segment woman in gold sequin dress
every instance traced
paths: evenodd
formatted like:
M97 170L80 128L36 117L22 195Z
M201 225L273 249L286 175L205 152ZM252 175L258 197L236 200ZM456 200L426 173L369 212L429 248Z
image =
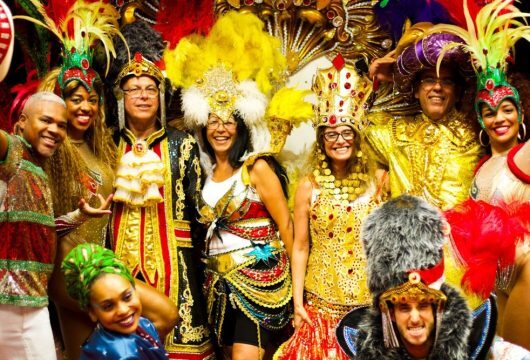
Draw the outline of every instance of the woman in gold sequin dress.
M294 215L295 233L292 257L293 296L295 309L294 316L295 334L275 353L275 359L348 359L338 345L335 334L335 327L346 312L358 307L368 305L371 298L366 282L366 260L360 238L361 221L377 205L374 200L375 188L368 173L368 166L363 143L364 113L361 109L371 89L371 82L357 74L355 69L347 67L340 69L333 67L318 72L313 89L319 96L319 104L315 121L317 139L311 174L301 180L296 194ZM334 89L329 84L337 84Z
M68 138L61 150L56 152L50 162L51 182L55 214L66 214L75 209L80 199L84 198L91 204L97 200L99 194L106 198L113 192L113 172L116 150L104 124L104 110L100 103L103 86L101 80L97 79L89 91L80 80L73 80L67 83L62 92L67 105L68 127ZM56 306L60 321L64 344L70 358L77 358L83 341L90 335L94 327L88 316L79 310L77 305L66 293L64 278L60 271L60 263L72 248L81 243L94 243L105 246L106 229L109 217L107 215L97 218L91 218L71 232L59 238L54 271L49 286L49 293ZM57 78L57 72L51 72L47 79L54 83ZM46 79L42 85L46 86Z

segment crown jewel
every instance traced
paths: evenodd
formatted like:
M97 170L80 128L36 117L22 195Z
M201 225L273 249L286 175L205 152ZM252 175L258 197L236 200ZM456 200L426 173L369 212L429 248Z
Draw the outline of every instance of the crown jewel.
M207 98L210 108L211 113L216 115L224 122L228 121L228 120L235 110L235 103L237 99L241 94L236 85L233 75L231 71L222 66L219 66L205 72L203 79L198 82L198 88Z
M345 63L340 54L333 61L334 66L326 69L318 70L314 80L312 89L318 97L318 103L315 110L317 114L313 124L313 127L349 125L358 131L362 131L367 124L365 113L368 107L367 101L372 91L372 82L367 78L358 74L355 68Z

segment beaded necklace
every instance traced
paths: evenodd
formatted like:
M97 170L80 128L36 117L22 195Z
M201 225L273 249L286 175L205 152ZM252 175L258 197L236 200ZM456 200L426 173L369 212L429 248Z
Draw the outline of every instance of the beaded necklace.
M366 191L368 179L366 160L362 151L358 151L356 155L356 162L352 170L345 179L338 179L332 174L325 156L317 146L317 164L316 168L313 172L314 178L324 196L332 196L337 200L349 203L355 200Z

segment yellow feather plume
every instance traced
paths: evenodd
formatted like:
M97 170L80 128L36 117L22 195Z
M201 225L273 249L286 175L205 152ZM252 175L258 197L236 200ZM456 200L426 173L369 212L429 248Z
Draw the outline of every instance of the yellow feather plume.
M458 36L464 40L465 44L453 43L446 45L437 62L437 69L439 70L440 65L446 52L455 47L460 47L469 52L474 60L473 63L475 70L482 69L489 67L498 67L506 71L506 60L515 44L519 39L524 38L530 41L530 26L518 20L530 16L530 14L521 12L518 8L512 5L512 0L496 0L486 5L478 12L476 19L472 19L467 6L467 0L464 0L464 12L467 26L467 30L455 25L443 24L439 24L432 27L426 34L429 34L441 32L450 33Z
M289 120L292 126L295 127L299 126L302 122L309 121L315 116L312 104L309 102L305 101L305 98L313 93L309 90L301 90L293 88L284 87L275 93L269 104L267 111L267 117L271 119L284 119Z
M263 23L252 13L228 12L217 20L207 37L203 37L195 35L183 38L173 50L166 49L164 55L168 77L176 87L182 87L186 88L194 84L197 79L201 79L205 72L213 67L223 65L231 70L237 81L255 80L261 92L269 96L276 86L283 81L286 73L286 61L281 52L279 40L263 31Z
M52 32L63 44L64 51L70 51L73 47L79 52L88 51L91 46L98 40L102 43L106 54L107 62L106 73L110 65L110 55L116 56L115 50L112 39L113 36L119 36L125 44L127 42L119 30L119 25L118 20L120 16L117 10L110 4L106 3L102 0L90 3L80 0L73 4L65 18L57 24L49 17L40 1L36 0L29 0L44 18L44 23L38 20L28 16L16 16L14 18L27 20L45 28ZM69 26L73 23L73 27Z
M271 152L278 153L282 150L286 141L287 137L291 132L293 127L299 126L302 122L311 120L315 116L312 104L303 99L313 93L309 90L301 90L284 87L275 93L268 106L266 115L267 125L271 135Z

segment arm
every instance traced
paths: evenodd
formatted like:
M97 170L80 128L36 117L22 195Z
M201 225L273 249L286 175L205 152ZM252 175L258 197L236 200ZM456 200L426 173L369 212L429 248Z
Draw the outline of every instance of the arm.
M367 128L365 134L365 140L367 155L372 160L378 170L379 169L388 170L389 164L389 158L392 151L392 139L390 127L386 124L391 119L382 114L374 114L369 116L370 124Z
M313 325L303 305L303 298L305 278L309 253L309 214L312 186L311 182L305 177L300 183L295 196L294 219L294 239L291 262L292 270L293 293L294 307L294 327L297 329L305 322L312 326Z
M264 159L257 159L250 171L250 180L252 185L256 190L272 218L278 227L281 239L286 247L287 252L290 258L292 252L293 238L293 226L289 210L288 211L287 201L283 193L280 181L275 173L269 165Z
M136 289L138 292L142 305L142 315L151 321L155 326L159 334L161 339L164 339L168 333L172 330L176 323L178 318L178 311L176 305L174 305L168 297L141 281L135 280Z
M100 206L96 208L93 207L88 204L85 199L80 199L77 209L59 217L55 218L55 223L57 235L58 237L62 237L68 234L84 223L88 218L95 217L100 217L106 215L111 214L110 208L112 201L113 194L109 195L106 200L102 195L98 194L98 197L100 201Z
M9 143L8 138L8 134L5 132L0 130L0 162L4 160L7 154L8 147Z
M396 61L395 54L395 49L381 58L374 59L369 67L369 79L375 79L382 82L393 82L393 71L394 65Z
M186 193L186 204L191 208L190 219L194 220L198 218L197 209L198 200L201 193L201 169L199 161L199 150L197 142L190 135L190 139L192 146L189 157L186 161L185 170L185 176L182 180L186 182L186 188L184 189Z
M525 174L530 175L530 141L527 141L517 153L515 154L514 159L515 165Z

